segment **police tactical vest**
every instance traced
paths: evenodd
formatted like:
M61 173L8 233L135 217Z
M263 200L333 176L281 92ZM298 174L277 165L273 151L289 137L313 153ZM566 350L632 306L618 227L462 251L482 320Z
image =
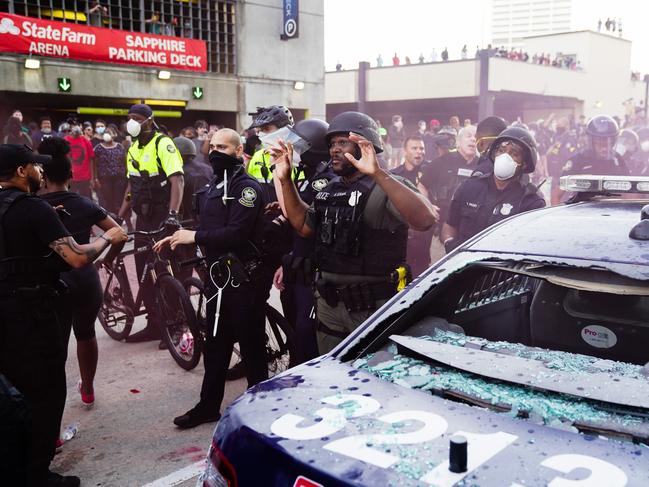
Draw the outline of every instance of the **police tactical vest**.
M370 177L365 176L348 186L339 178L334 178L327 187L315 196L315 209L317 216L316 241L316 262L318 270L339 274L377 276L387 276L405 262L406 254L408 227L405 223L400 223L393 228L381 229L380 216L387 211L387 194L375 192L376 184Z
M130 148L127 154L139 175L131 174L129 179L131 184L132 205L136 213L143 216L151 212L146 212L146 204L152 209L155 207L166 207L170 199L170 187L159 156L159 145L161 140L167 136L163 134L158 134L153 140L155 147L155 151L158 174L152 175L146 170L141 169L141 161L136 160L131 153Z

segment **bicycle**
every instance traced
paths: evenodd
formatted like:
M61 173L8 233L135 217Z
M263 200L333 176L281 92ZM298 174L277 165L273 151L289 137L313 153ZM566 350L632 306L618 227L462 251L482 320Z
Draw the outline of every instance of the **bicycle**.
M266 302L264 306L266 339L265 353L270 377L286 370L294 365L295 349L295 336L293 328L279 311ZM193 265L199 277L193 276L187 279L183 283L186 292L196 312L196 319L200 332L199 341L203 341L209 329L206 316L206 308L207 300L204 283L209 277L209 270L198 248L198 257L181 263L181 266ZM241 361L241 356L236 343L232 355L236 358L229 370L233 370ZM194 335L194 344L197 341Z
M199 363L202 347L202 340L194 342L193 337L200 334L194 309L183 285L175 276L180 274L180 269L171 257L170 250L160 254L151 251L156 240L168 231L165 227L151 232L135 231L128 234L130 236L141 236L148 241L145 245L120 253L110 268L102 263L96 264L103 283L104 297L98 316L100 323L109 336L118 341L125 340L130 334L135 317L147 313L143 305L143 292L144 284L148 278L153 284L156 305L161 321L162 338L176 363L186 370L191 370ZM149 257L145 264L136 297L134 299L124 260L127 257L149 251Z

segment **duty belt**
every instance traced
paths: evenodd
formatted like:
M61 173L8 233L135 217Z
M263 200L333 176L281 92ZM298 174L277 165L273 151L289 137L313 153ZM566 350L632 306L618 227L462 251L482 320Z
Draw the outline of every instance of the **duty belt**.
M377 301L390 298L395 294L397 290L395 284L390 282L362 282L340 286L336 286L321 279L318 279L315 284L318 291L329 306L333 307L337 306L339 302L343 302L348 312L355 312L375 310L377 307Z

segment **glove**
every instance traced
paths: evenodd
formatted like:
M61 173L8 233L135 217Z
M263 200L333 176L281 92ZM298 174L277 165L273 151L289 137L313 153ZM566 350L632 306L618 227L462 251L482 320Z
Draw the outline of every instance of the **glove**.
M177 212L172 210L173 211L170 211L168 216L166 220L163 222L163 226L169 228L173 228L177 229L181 226L179 221L178 218Z

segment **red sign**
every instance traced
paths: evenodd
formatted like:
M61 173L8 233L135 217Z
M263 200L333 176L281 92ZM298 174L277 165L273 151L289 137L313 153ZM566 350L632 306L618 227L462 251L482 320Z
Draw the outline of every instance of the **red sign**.
M206 45L204 41L192 39L146 34L38 19L8 14L0 14L0 52L6 52L80 60L166 68L195 71L207 71Z
M296 479L293 485L293 487L323 487L323 485L315 482L305 477L300 475Z

